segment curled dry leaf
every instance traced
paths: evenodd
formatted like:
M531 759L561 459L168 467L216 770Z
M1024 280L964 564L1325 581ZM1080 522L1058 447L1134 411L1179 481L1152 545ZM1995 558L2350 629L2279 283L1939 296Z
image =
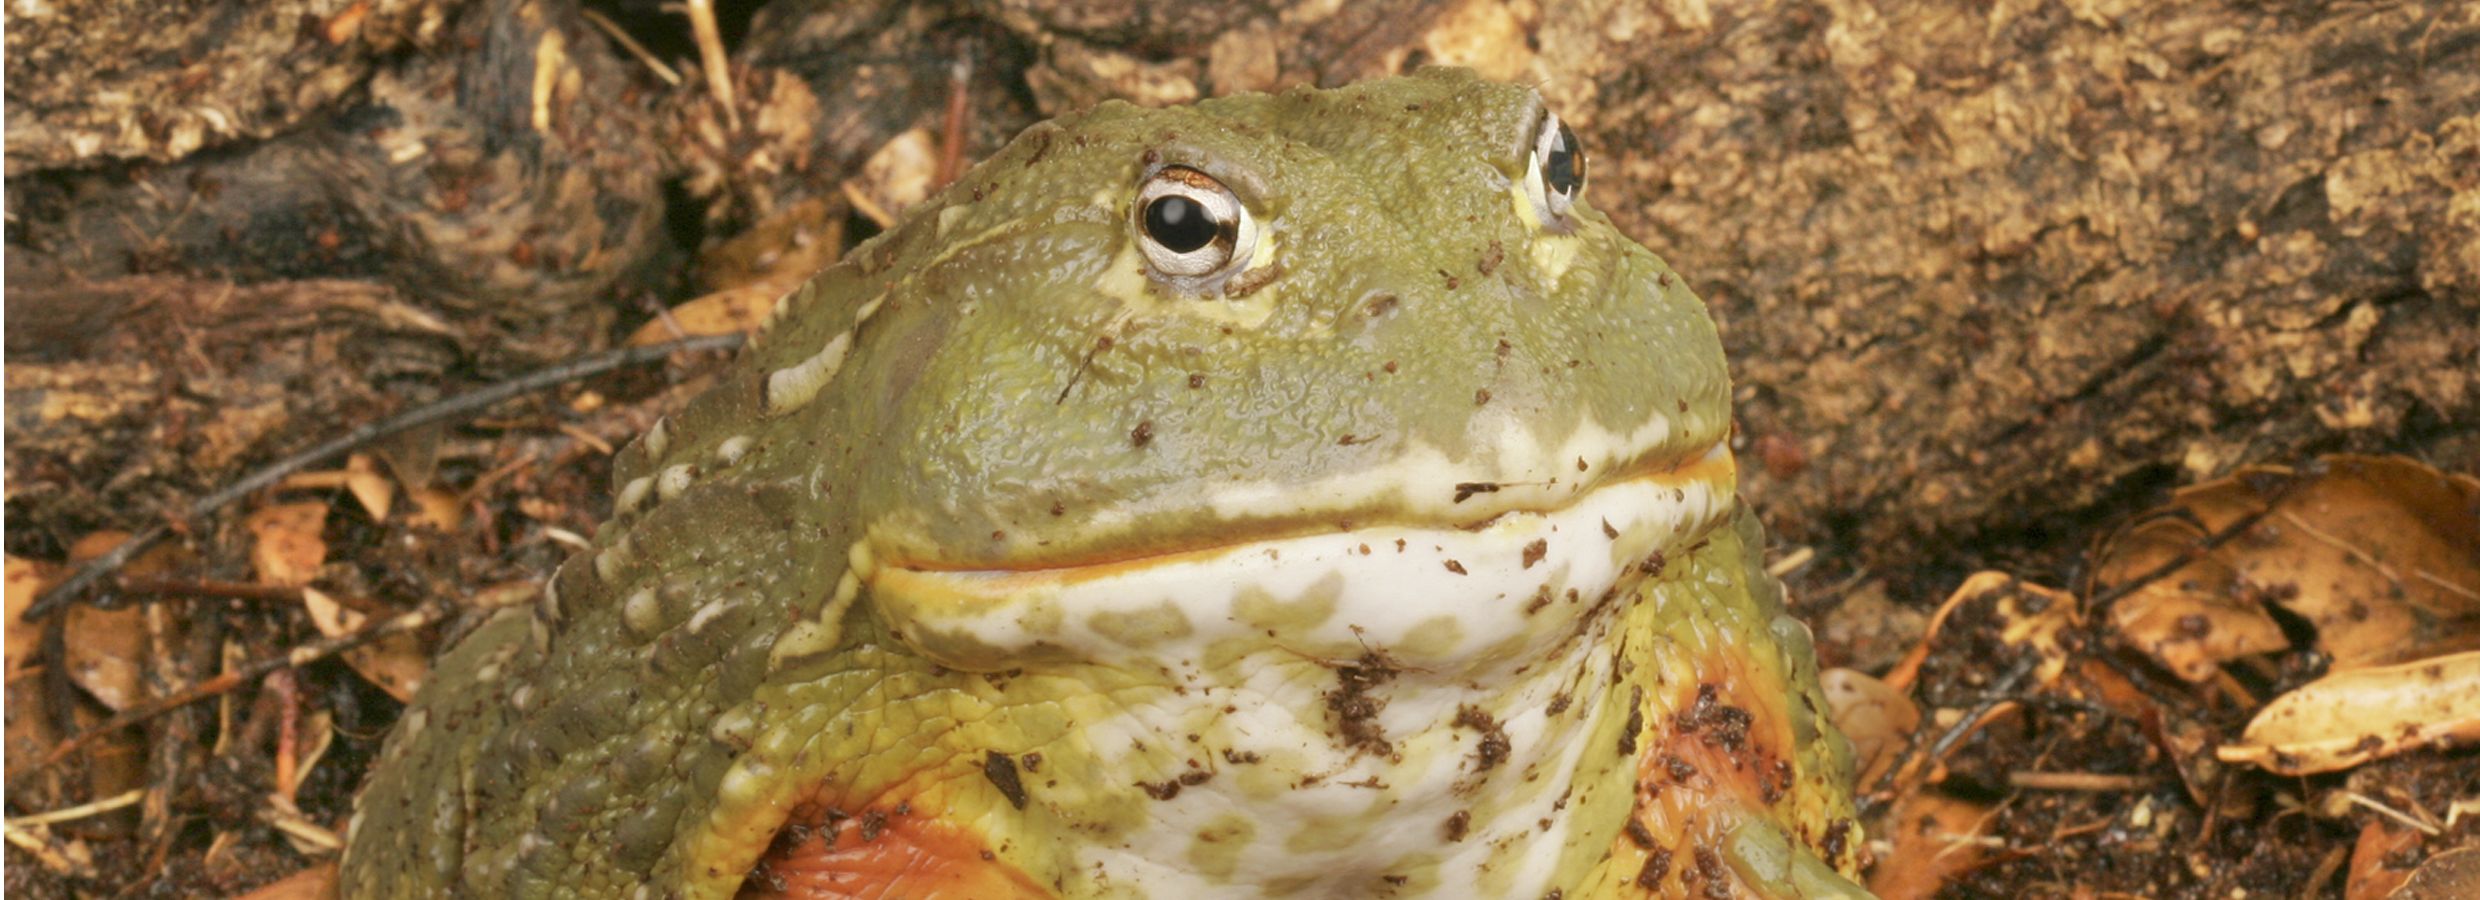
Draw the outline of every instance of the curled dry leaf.
M1941 605L1933 617L1919 647L1889 674L1888 684L1907 690L1920 662L1956 610L1972 605L1987 605L1998 626L2001 643L2036 653L2041 660L2035 672L2038 684L2051 685L2064 671L2073 654L2062 638L2081 621L2080 604L2071 593L2024 581L2000 571L1981 571L1967 578Z
M365 679L401 702L410 702L428 673L429 659L420 642L411 634L394 634L345 651L342 655L348 665ZM302 591L304 607L320 632L329 637L337 637L363 627L368 617L358 611L346 608L328 595L314 588L304 587Z
M927 198L934 186L939 155L938 142L927 129L918 127L896 136L865 161L858 176L844 183L844 193L857 210L884 228L905 210Z
M1898 755L1919 725L1922 716L1910 697L1875 678L1853 669L1833 668L1822 673L1821 682L1828 705L1828 715L1839 731L1853 742L1861 784L1873 783L1880 771Z
M432 528L443 534L454 534L462 523L464 506L463 497L457 493L436 486L408 489L408 497L414 502L415 510L409 521L413 525Z
M1868 889L1883 900L1915 900L1935 896L1949 881L1983 863L1983 840L1994 818L1991 807L1927 790L1904 795L1893 807L1882 830L1873 826L1870 833L1890 835L1893 846L1868 873Z
M344 478L345 486L374 521L385 521L391 509L395 496L395 483L382 471L373 456L356 452L348 458Z
M259 582L270 585L294 587L310 583L324 563L327 549L323 537L323 524L329 508L322 502L302 502L265 507L251 514L245 525L253 537L251 557Z
M2440 853L2423 862L2396 891L2389 895L2389 900L2466 900L2480 896L2480 848L2467 846Z
M781 297L799 288L814 273L832 264L843 252L843 209L811 198L791 206L703 255L700 262L711 292L684 303L638 328L626 342L631 346L645 346L689 337L756 331L763 325Z
M2290 646L2266 605L2277 605L2316 626L2318 648L2331 656L2336 670L2399 662L2480 642L2480 480L2446 475L2409 459L2334 455L2307 471L2261 466L2178 492L2171 504L2128 527L2105 545L2096 566L2096 587L2105 591L2188 556L2195 560L2126 594L2109 611L2122 638L2189 682L2205 681L2226 661ZM2254 518L2245 533L2205 551L2207 538Z
M2332 771L2444 740L2463 742L2480 740L2480 651L2469 651L2406 664L2355 669L2332 674L2273 700L2250 722L2240 743L2222 746L2216 753L2225 762L2250 763L2287 776Z
M108 708L117 712L144 699L141 661L147 649L141 610L133 606L108 610L77 603L62 612L66 671L72 681Z
M65 670L71 680L109 709L118 711L145 698L141 666L147 651L142 611L136 607L105 609L75 603L62 612ZM129 538L127 531L99 531L84 536L69 548L72 561L81 561L100 556ZM176 556L170 547L160 547L131 561L122 571L132 575L149 576L162 574L173 566Z
M2421 844L2421 835L2418 831L2383 818L2372 818L2362 826L2352 851L2345 887L2344 900L2382 900L2402 885L2411 872L2406 868L2396 868L2392 862L2400 854L2416 849Z
M337 891L336 878L337 863L332 859L303 869L283 879L260 887L239 897L235 900L324 900L335 896Z
M645 323L627 340L628 346L647 346L692 337L755 331L763 324L778 298L800 283L795 281L789 284L761 281L716 291L671 308L667 318L658 318Z
M704 290L715 291L756 283L771 283L791 289L837 260L844 251L844 217L850 211L815 197L795 203L699 255L700 285Z

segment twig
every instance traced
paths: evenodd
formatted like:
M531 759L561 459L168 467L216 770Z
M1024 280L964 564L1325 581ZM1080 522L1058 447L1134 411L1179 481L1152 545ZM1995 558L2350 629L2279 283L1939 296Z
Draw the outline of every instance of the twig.
M582 10L584 16L595 26L637 58L658 76L670 85L677 87L683 80L679 73L630 36L615 23L600 13L590 8Z
M2161 785L2162 780L2156 776L2078 772L2017 771L2008 773L2009 786L2031 790L2073 791L2080 792L2117 792L2145 790Z
M2422 816L2417 818L2355 791L2344 790L2339 793L2347 800L2393 820L2428 837L2434 838L2442 835L2442 830L2435 825L2423 820L2427 818L2424 810Z
M2097 617L2117 600L2204 558L2208 554L2249 531L2279 505L2288 493L2293 479L2267 501L2264 507L2241 516L2223 528L2207 535L2201 540L2149 570L2094 597L2085 604L2088 614Z
M970 82L972 71L972 46L970 42L951 65L949 91L945 112L945 128L939 161L935 171L933 189L949 184L963 173L970 111Z
M855 210L883 230L892 226L894 222L893 215L870 198L851 180L847 180L840 185L842 193Z
M2037 666L2038 656L2027 653L1995 683L1984 698L1926 747L1926 755L1933 760L1944 758L1948 752L1998 707L2014 700L2009 695ZM1863 819L1871 816L1892 799L1890 793L1896 780L1923 752L1923 744L1913 740L1886 769L1861 802Z
M1766 566L1767 573L1770 577L1781 579L1807 565L1814 560L1816 554L1813 547L1805 545L1797 548Z
M722 44L719 27L715 18L712 0L687 0L685 12L691 23L694 41L698 48L709 88L724 110L728 127L736 133L739 129L736 99L728 68L728 58Z
M275 794L290 800L297 790L298 738L300 704L294 670L286 668L269 673L265 682L279 707L275 780Z
M304 644L280 656L261 659L197 683L175 693L129 707L102 724L78 734L53 748L38 764L48 768L82 749L85 745L102 736L188 704L227 692L279 669L304 665L378 639L422 628L445 616L449 606L444 601L431 600L408 612L391 619L375 621L358 630Z
M33 856L45 868L61 875L76 875L90 868L91 861L74 846L63 846L55 839L46 834L29 829L22 829L12 821L5 825L5 841Z
M673 353L736 348L745 338L740 334L702 336L660 345L614 350L551 367L371 423L259 469L226 488L192 503L178 521L185 526L301 469L322 463L377 439L419 427L467 416L513 397L621 368L665 358ZM50 614L172 532L172 526L158 522L83 565L77 572L44 592L21 614L21 621L32 622Z
M116 587L122 594L168 600L195 599L219 599L282 603L298 603L301 595L298 588L264 584L207 579L187 580L131 577L122 581Z
M334 852L342 849L345 843L335 832L318 824L302 814L291 798L278 794L267 796L268 803L258 810L258 818L294 839L323 852Z
M51 811L8 818L7 825L12 828L22 828L54 824L98 815L135 804L143 797L146 789L140 788L109 797Z

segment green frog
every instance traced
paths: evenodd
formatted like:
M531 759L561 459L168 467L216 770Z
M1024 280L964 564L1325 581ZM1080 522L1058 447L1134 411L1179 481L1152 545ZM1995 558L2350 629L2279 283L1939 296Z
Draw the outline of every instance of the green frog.
M1113 103L1038 126L782 301L730 375L619 455L613 516L530 605L500 612L450 649L388 740L354 814L340 880L346 897L1005 897L1858 895L1848 751L1824 720L1811 645L1760 564L1761 535L1736 500L1728 377L1713 323L1683 279L1586 202L1587 156L1536 91L1438 68L1404 78L1155 109Z

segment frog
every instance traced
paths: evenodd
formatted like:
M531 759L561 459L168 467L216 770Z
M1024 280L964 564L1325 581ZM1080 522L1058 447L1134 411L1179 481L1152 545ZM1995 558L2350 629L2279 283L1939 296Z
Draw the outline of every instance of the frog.
M1151 108L1112 101L1035 126L784 298L715 385L617 454L611 516L531 601L494 612L444 652L380 750L349 823L338 885L346 897L1371 897L1862 896L1849 748L1824 715L1814 648L1763 565L1763 532L1739 498L1729 375L1713 317L1681 276L1586 200L1586 149L1536 89L1430 67L1391 79Z

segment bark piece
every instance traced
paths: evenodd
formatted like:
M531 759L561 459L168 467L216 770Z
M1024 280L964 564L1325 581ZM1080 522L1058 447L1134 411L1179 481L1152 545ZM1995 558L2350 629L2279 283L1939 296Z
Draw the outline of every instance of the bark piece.
M667 246L662 224L661 163L649 114L653 95L628 89L631 77L569 0L493 0L468 8L444 26L439 53L405 56L371 71L356 102L263 141L234 145L167 164L138 164L91 171L51 171L11 179L8 272L11 282L67 285L143 273L255 282L289 278L357 277L384 280L412 298L449 314L493 323L506 332L480 348L532 361L577 350L576 335L607 331L606 290L646 273Z
M401 48L433 45L462 0L219 0L168 4L155 0L50 0L8 5L6 34L8 95L7 173L135 160L169 162L210 147L272 135L318 114L345 95Z
M1716 309L1743 394L1743 433L1800 447L1799 464L1753 470L1748 490L1793 541L1836 541L1870 562L1917 566L1921 536L2046 541L2081 512L2254 461L2285 461L2328 450L2408 451L2458 470L2480 464L2480 440L2456 424L2480 413L2480 173L2480 9L2466 4L1871 4L1835 0L1724 5L1598 2L1546 6L1541 58L1564 70L1543 87L1599 153L1593 202L1676 264Z

